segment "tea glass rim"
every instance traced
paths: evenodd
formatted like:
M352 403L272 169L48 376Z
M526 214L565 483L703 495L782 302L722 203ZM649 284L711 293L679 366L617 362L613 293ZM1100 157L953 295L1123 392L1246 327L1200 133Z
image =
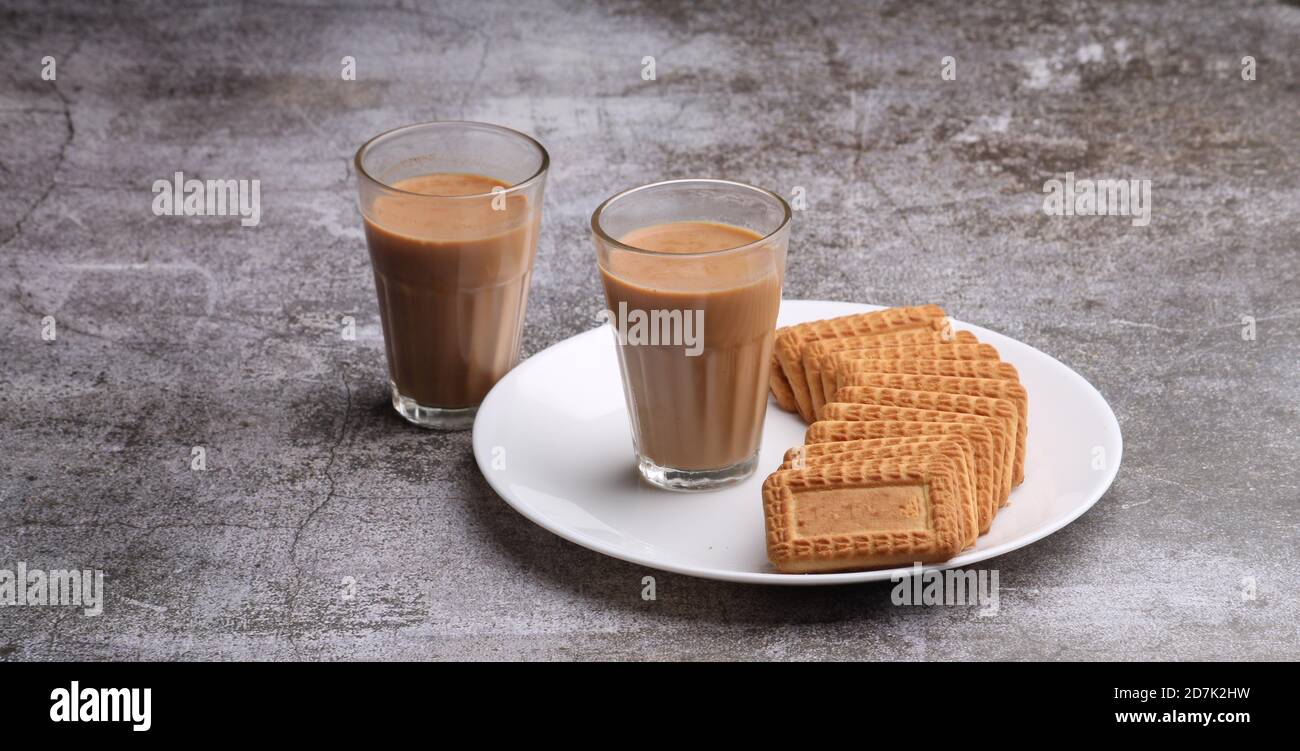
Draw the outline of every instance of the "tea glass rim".
M744 183L729 180L712 178L683 178L655 182L635 187L620 192L603 201L592 214L591 223L592 231L601 242L616 247L620 250L655 257L670 256L678 258L689 257L703 257L742 252L766 244L789 226L792 218L792 211L785 199L772 191ZM776 201L783 211L783 217L776 228L762 237L740 246L714 250L691 252L671 252L650 250L626 244L608 234L599 222L604 211L615 202L632 196L642 191L665 186L692 184L723 186L747 190Z
M544 178L549 168L550 156L545 147L534 138L520 131L504 126L479 121L457 120L435 120L404 125L384 131L372 137L359 147L354 157L354 165L358 176L386 191L429 199L449 200L480 199L523 192ZM540 166L531 176L502 190L482 193L455 195L442 195L416 192L396 187L372 175L363 165L363 157L381 141L399 137L409 131L444 126L464 126L495 131L501 134L521 139L533 146L540 156Z

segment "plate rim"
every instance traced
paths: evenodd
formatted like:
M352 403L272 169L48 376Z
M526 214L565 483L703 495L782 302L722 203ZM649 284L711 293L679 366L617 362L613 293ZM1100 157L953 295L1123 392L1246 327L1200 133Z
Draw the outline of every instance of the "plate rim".
M1124 448L1122 429L1112 407L1098 389L1078 372L1050 354L1020 340L992 330L954 318L954 325L992 334L1011 340L1053 361L1080 383L1105 407L1118 444L1117 455L1098 491L1084 503L1059 520L1029 534L983 550L965 552L947 561L903 568L896 567L863 571L798 574L771 572L751 572L677 565L618 550L599 539L568 528L552 524L528 504L513 501L494 478L496 473L485 471L479 418L497 397L500 386L509 379L521 377L540 355L574 344L583 337L600 335L604 324L553 343L522 361L493 386L479 407L472 429L471 448L480 473L496 495L519 514L548 532L577 545L619 560L657 570L693 577L734 583L797 586L822 586L892 580L927 571L939 571L970 565L1001 556L1040 541L1072 523L1093 507L1111 488L1122 463ZM824 305L853 307L864 313L889 306L844 301L793 299L783 299L780 305L813 306Z

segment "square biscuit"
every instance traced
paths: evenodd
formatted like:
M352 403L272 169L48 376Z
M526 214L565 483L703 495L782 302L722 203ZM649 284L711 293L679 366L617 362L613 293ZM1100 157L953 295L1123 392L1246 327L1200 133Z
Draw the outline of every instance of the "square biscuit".
M1009 400L1016 408L1018 417L1016 438L1018 450L1013 481L1017 486L1024 481L1024 452L1027 442L1028 394L1021 384L1004 380L904 374L858 373L850 376L846 382L842 377L841 382L847 387L869 387L936 392Z
M902 373L916 375L932 375L973 378L991 378L1019 383L1018 372L1012 364L1003 361L981 360L897 359L861 358L842 362L837 377L843 379L845 375L861 372L884 373Z
M864 386L860 387L843 387L835 393L837 401L862 403L936 410L958 413L966 413L1004 420L1011 442L1009 459L1012 469L1012 485L1019 485L1015 478L1023 476L1023 464L1025 451L1024 434L1020 429L1019 412L1012 400L941 392Z
M777 470L800 469L820 463L826 463L827 459L846 452L899 447L915 444L938 443L948 441L969 442L964 435L950 435L938 432L932 432L914 435L894 434L882 434L867 438L847 439L817 443L806 443L788 449L783 456L783 461ZM937 426L945 426L945 423L926 423Z
M789 412L797 412L798 405L790 385L782 373L780 365L773 353L769 374L769 381L770 389L778 406L782 409Z
M852 403L828 402L822 409L823 420L813 424L807 432L805 442L824 442L816 428L826 422L851 421L904 421L964 423L983 426L992 434L997 465L996 476L998 484L998 507L1005 506L1011 490L1014 473L1014 436L1005 420L994 417L935 409L925 409L869 403Z
M1019 484L1016 478L1023 477L1023 464L1025 447L1019 411L1013 400L993 397L973 396L957 393L871 386L844 386L836 392L835 400L839 401L936 410L985 416L1002 420L1011 439L1008 458L1012 471L1011 486Z
M779 365L794 397L798 411L806 421L811 421L814 414L802 364L802 349L805 343L825 339L926 328L932 325L929 321L946 317L943 309L936 305L890 308L878 311L803 323L777 329L774 343L774 362Z
M890 359L904 360L915 359L929 359L1000 362L999 353L992 345L960 342L946 342L920 345L881 346L833 352L824 357L821 371L823 380L823 392L828 402L842 384L839 380L839 373L849 367L848 363L863 360Z
M895 346L953 342L977 344L978 340L968 332L953 332L950 323L946 319L932 319L928 328L822 340L807 343L803 349L802 360L814 413L826 401L822 375L823 363L829 360L828 355L834 352L886 346Z
M949 560L963 549L962 510L966 502L958 463L948 455L898 459L875 459L774 472L762 484L768 558L780 572L799 573L852 570L884 566Z
M973 453L973 471L978 510L978 525L980 534L988 531L1000 505L1003 475L1001 445L987 426L968 423L888 419L890 420L828 421L814 423L807 431L807 444L786 451L786 462L791 463L801 456L806 465L835 454L883 445L898 441L939 441L957 439L969 443ZM782 468L797 468L794 464Z
M959 465L961 480L965 485L962 495L970 502L963 510L962 524L964 547L974 546L979 534L979 502L975 487L973 447L969 440L961 436L943 437L889 438L858 442L859 446L847 451L809 456L806 451L783 463L780 470L797 469L827 464L848 463L878 459L916 458L939 454L953 457ZM794 453L807 448L806 444L787 453Z

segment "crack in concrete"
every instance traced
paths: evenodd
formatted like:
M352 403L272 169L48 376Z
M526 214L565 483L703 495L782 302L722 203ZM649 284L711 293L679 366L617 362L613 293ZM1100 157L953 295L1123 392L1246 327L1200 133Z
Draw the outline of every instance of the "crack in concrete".
M905 213L901 210L889 194L880 186L872 175L867 174L863 176L867 182L880 196L900 220L907 233L927 255L931 254L931 250L921 237L910 224Z
M329 146L336 148L335 139L336 134L323 130L317 122L313 120L293 101L286 101L285 104L290 111ZM237 42L240 47L240 51L245 60L249 60L255 70L268 77L273 77L276 73L260 63L260 58L250 52L247 46ZM345 173L344 183L350 182L353 153L346 145L343 151L343 158Z
M48 198L58 185L59 174L66 160L68 151L76 135L75 127L71 112L71 101L59 86L56 78L51 82L54 92L60 101L67 135L60 147L58 157L51 172L50 182L38 198L15 222L13 234L0 245L0 249L6 248L21 236L25 230L27 221ZM30 315L40 317L41 313L35 310L27 299L23 278L18 260L18 254L14 252L11 256L11 263L14 273L14 298L20 308ZM64 66L79 51L83 40L78 39L71 50L64 57Z
M481 52L479 62L470 82L461 98L459 105L459 113L462 120L468 119L466 109L470 99L475 93L485 71L490 51L490 45L486 35L481 32L475 32L481 43Z
M872 188L899 219L907 233L923 251L928 254L932 251L911 225L906 216L893 199L878 183L873 175L869 173L863 174L861 167L866 150L864 115L856 107L856 93L850 91L850 108L853 115L854 129L853 137L855 150L851 173L854 177L866 182ZM856 203L858 197L857 181L855 180L853 189L853 198ZM861 233L856 233L859 246L861 244Z
M864 124L861 113L856 110L856 98L851 91L850 104L854 117L854 131L855 151L851 174L870 185L885 203L899 218L908 235L912 238L919 247L928 254L932 251L911 225L906 216L900 209L893 199L877 182L871 174L863 174L861 168L862 160L866 150L866 145L864 137ZM858 198L856 183L853 192L854 202ZM859 246L861 239L859 232Z
M61 114L63 109L33 107L17 107L13 108L0 108L0 114Z
M288 558L294 569L293 576L286 600L285 636L296 658L300 655L293 629L293 623L298 597L302 584L302 567L297 560L297 551L302 533L318 514L322 510L335 499L336 483L332 472L336 459L338 450L346 437L353 400L353 394L344 369L339 375L346 392L346 400L344 413L338 436L330 447L326 465L323 471L328 487L325 499L311 509L296 528L289 547Z
M142 532L140 538L162 529L193 529L234 528L254 530L289 529L295 528L287 525L257 525L223 521L205 522L190 522L176 523L166 522L148 525L138 525L123 521L69 522L34 520L25 520L17 524L0 528L4 530L20 530L28 528L75 529L83 528L100 529L107 527L122 527Z
M1164 333L1185 334L1200 334L1219 329L1238 328L1244 325L1240 321L1236 322L1220 324L1213 324L1196 328L1179 328L1162 326L1154 323L1133 321L1115 318L1109 322L1114 325L1150 329ZM1262 316L1254 319L1256 323L1284 319L1300 314L1300 310Z

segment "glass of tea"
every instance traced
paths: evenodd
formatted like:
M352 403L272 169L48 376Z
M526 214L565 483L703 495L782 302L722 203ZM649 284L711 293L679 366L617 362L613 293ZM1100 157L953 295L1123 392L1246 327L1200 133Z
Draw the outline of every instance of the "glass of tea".
M549 158L546 148L529 136L501 126L471 122L432 122L402 127L376 136L359 149L355 158L360 204L378 297L393 406L403 418L422 427L452 429L468 427L488 390L518 362L522 329L541 218Z
M639 472L651 485L674 490L706 490L739 482L755 471L767 402L769 368L786 260L791 212L785 200L770 191L726 180L688 179L654 183L622 192L605 201L592 216L592 229L608 307L606 314L614 331Z

